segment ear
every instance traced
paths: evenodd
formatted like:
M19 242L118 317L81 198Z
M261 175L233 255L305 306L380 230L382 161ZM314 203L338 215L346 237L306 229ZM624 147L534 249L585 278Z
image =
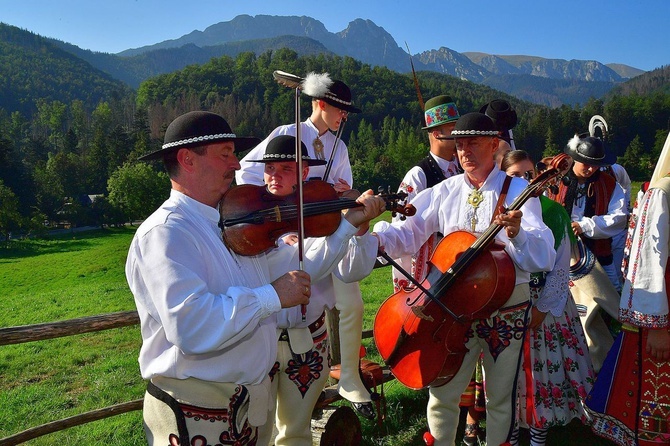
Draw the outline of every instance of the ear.
M194 168L193 163L194 165L194 156L193 152L185 148L180 148L177 153L177 160L181 167L183 169L188 172L192 172Z
M326 106L326 102L320 99L316 102L318 102L318 107L319 105L320 110L325 110Z
M307 165L306 164L303 168L302 180L305 181L307 180L309 173L309 166Z

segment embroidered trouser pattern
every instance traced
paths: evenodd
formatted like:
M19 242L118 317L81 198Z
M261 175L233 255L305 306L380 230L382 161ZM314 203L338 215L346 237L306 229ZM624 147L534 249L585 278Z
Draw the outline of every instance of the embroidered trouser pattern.
M516 286L512 295L501 309L490 318L477 320L472 323L466 346L469 350L464 359L461 367L452 380L443 386L430 388L427 414L430 431L435 439L435 446L450 446L454 444L459 417L459 402L461 395L470 381L476 363L483 350L484 377L486 384L487 403L486 407L487 419L486 442L491 445L498 445L506 441L511 431L514 414L515 388L516 378L529 302L529 289L527 283Z
M248 393L243 386L234 386L233 392L228 397L228 405L220 408L206 408L180 403L171 396L154 385L150 382L145 394L143 412L145 433L149 445L164 446L203 446L212 444L227 445L246 445L255 446L257 442L257 433L258 429L250 425L246 417L249 402Z
M271 438L273 428L276 423L278 434L273 445L312 446L311 418L314 407L329 377L329 344L325 324L321 329L312 333L314 345L312 349L304 354L296 354L291 350L289 340L281 340L278 344L277 363L273 369L271 391L276 397L277 402L276 407L270 408L266 425L260 428L259 445L267 445Z

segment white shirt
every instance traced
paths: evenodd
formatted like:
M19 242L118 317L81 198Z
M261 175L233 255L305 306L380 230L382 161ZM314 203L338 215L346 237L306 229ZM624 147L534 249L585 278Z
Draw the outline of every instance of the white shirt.
M236 184L251 184L260 185L264 184L263 175L264 163L251 162L247 160L262 160L269 141L278 135L287 135L296 136L296 124L290 124L278 127L272 131L270 135L252 150L240 161L241 169L236 172ZM318 137L322 141L325 160L329 160L334 147L335 135L329 131L320 136L318 130L311 121L308 119L300 124L301 140L306 146L310 158L317 159L312 142ZM324 180L334 185L341 178L353 187L353 181L347 146L339 138L336 148L329 177ZM326 165L310 166L309 177L322 179L325 173Z
M628 209L625 202L625 195L621 185L616 183L608 205L607 213L603 215L596 215L592 217L585 217L584 214L586 199L576 200L574 202L571 215L571 220L578 223L582 229L585 236L594 239L599 239L610 238L616 235L626 228L628 213Z
M251 257L237 256L224 245L218 225L220 212L172 189L169 199L138 228L130 247L126 267L126 276L140 316L143 343L139 358L141 374L146 379L158 376L180 379L192 377L207 381L251 385L260 383L267 375L276 358L276 315L281 309L279 298L270 283L288 271L298 269L297 248L285 245L266 254ZM348 248L348 240L357 230L344 219L337 231L328 238L313 239L304 251L305 269L315 281L329 274ZM293 319L300 319L300 307L290 309Z
M506 174L495 167L479 190L483 195L483 200L476 210L467 203L469 195L474 188L464 174L454 176L418 194L412 202L417 211L415 215L402 221L392 223L380 222L375 225L374 230L380 238L380 243L389 255L395 258L416 252L432 233L440 231L446 236L454 231L463 230L471 232L472 218L476 217L475 234L482 234L490 225ZM539 199L531 198L520 208L523 214L520 233L514 239L509 239L503 229L495 237L505 245L505 249L515 264L516 272L516 284L529 282L529 273L550 270L554 265L556 253L553 248L554 240L552 232L542 221ZM527 184L525 180L513 177L504 205L509 206Z
M670 213L665 192L659 188L652 188L647 191L638 208L639 215L632 242L630 259L625 282L622 290L619 315L621 321L645 328L666 328L670 327L667 290L665 281L667 264L669 252L670 224Z

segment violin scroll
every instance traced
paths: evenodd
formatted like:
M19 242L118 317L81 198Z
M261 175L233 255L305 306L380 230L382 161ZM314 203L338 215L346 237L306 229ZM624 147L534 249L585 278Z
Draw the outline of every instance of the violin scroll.
M566 154L562 153L555 156L550 160L548 165L541 162L537 164L537 170L542 171L529 185L532 189L532 195L537 197L541 195L545 189L551 189L555 187L556 181L562 181L570 168L572 164L572 159Z
M416 210L414 206L408 203L400 204L401 201L405 201L407 197L407 193L400 191L396 193L383 193L383 188L380 186L378 190L379 195L386 201L386 210L391 211L393 218L400 214L400 220L405 220L407 216L412 216L416 214Z

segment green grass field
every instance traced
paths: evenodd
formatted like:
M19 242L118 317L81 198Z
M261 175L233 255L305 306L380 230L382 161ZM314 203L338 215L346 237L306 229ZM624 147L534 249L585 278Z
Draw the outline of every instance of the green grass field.
M139 327L129 327L51 340L0 347L0 405L1 409L0 438L58 419L142 397L145 385L139 374L137 357L141 341ZM5 292L0 304L0 327L4 327L50 322L118 311L134 310L134 302L125 282L124 267L127 250L136 228L91 231L47 240L12 241L9 249L0 250L0 288ZM427 391L410 391L395 381L385 385L387 415L383 430L388 434L382 437L374 423L363 420L364 445L422 445L421 437L426 428L425 411ZM37 445L145 445L140 412L136 411L49 435L24 444ZM361 283L366 309L364 328L371 329L376 309L392 292L389 268L379 268ZM585 426L573 423L568 428L552 430L549 436L549 445L610 444L593 436ZM365 340L370 359L377 360L372 340Z

